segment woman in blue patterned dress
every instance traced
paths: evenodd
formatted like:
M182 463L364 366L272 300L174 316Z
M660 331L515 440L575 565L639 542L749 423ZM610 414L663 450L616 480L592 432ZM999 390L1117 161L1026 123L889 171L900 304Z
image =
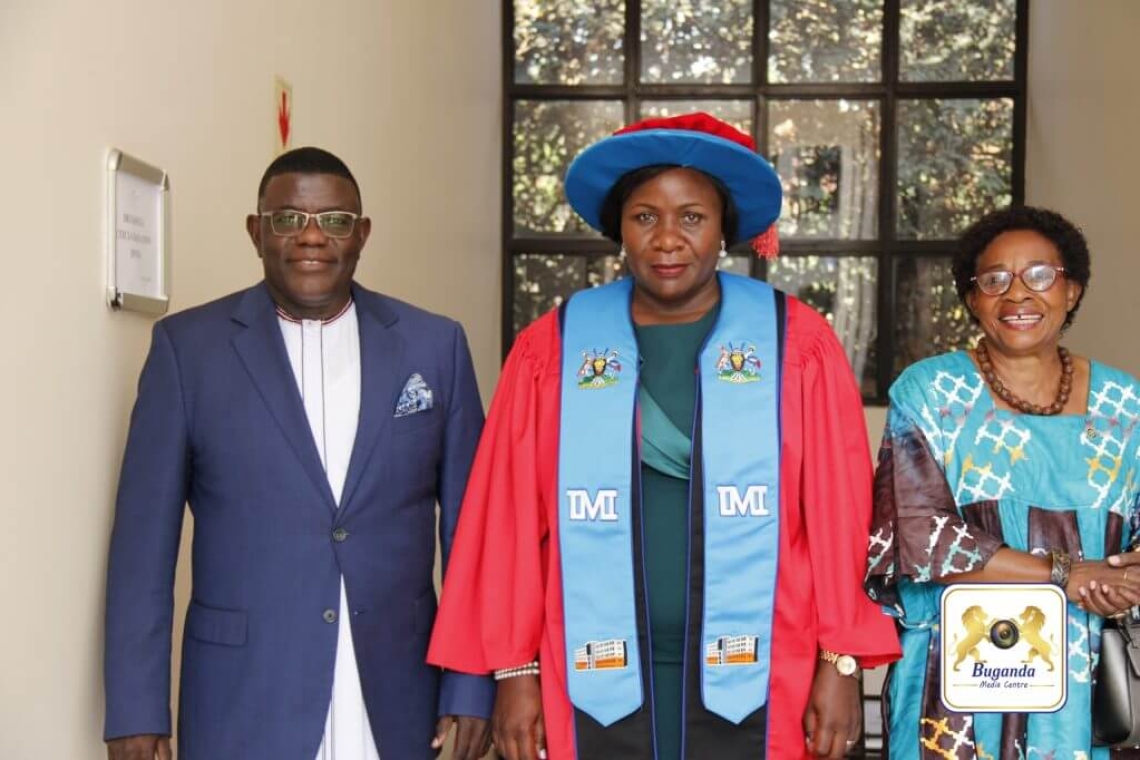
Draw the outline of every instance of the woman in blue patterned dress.
M1131 543L1131 520L1140 506L1140 383L1126 373L1067 352L1060 344L1063 331L1071 324L1090 278L1088 247L1079 229L1055 213L1033 208L1013 208L989 214L964 234L953 268L958 294L984 335L976 350L953 352L919 362L905 371L891 387L889 416L876 479L874 511L866 591L897 617L904 658L891 668L884 691L884 710L890 758L1081 759L1107 757L1107 750L1091 746L1091 691L1103 619L1140 602L1140 568L1129 558L1106 561ZM1056 713L952 713L941 703L939 594L952 582L1020 582L1057 583L1068 596L1068 700Z

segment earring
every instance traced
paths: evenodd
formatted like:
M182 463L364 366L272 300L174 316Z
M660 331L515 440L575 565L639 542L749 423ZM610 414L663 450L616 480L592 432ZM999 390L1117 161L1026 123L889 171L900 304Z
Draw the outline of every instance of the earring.
M729 255L726 249L726 242L723 237L720 242L720 249L718 254L719 258L725 258Z
M627 257L627 253L623 243L620 248L618 255L620 262L624 264Z

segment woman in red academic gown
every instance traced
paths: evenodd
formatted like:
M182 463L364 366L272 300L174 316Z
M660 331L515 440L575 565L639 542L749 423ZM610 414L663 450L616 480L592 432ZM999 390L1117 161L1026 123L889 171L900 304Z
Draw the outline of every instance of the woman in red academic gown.
M842 348L824 319L796 299L780 294L778 423L774 422L779 480L778 538L774 539L770 634L765 704L740 720L728 720L702 707L699 579L713 564L692 546L700 538L683 527L701 524L698 507L680 503L681 523L655 513L655 492L664 505L673 493L692 493L683 470L673 483L639 445L642 494L633 520L643 539L634 551L638 633L646 678L642 707L608 726L579 710L568 691L567 649L562 556L559 481L562 420L564 310L547 313L520 334L503 369L468 485L428 659L448 669L474 673L499 672L495 722L497 750L507 758L589 758L758 758L840 757L860 733L861 703L855 668L876 666L898 658L898 642L892 623L862 592L871 502L871 465L859 392ZM623 245L631 279L630 314L637 339L637 360L644 385L674 420L693 411L695 353L721 308L726 276L716 273L716 257L726 243L765 231L779 215L779 185L769 165L752 151L750 138L703 114L635 124L580 156L567 177L567 194L582 217ZM663 620L647 611L672 576L687 580L675 621ZM636 432L647 443L654 425L639 397ZM679 658L657 656L676 640ZM679 360L683 370L663 381ZM625 571L617 557L613 573ZM582 346L566 346L576 357Z

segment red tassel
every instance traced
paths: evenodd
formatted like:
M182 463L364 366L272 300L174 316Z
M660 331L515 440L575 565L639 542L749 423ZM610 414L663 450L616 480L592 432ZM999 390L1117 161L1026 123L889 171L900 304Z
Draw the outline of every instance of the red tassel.
M779 256L779 241L777 229L777 225L774 223L765 231L751 240L751 246L757 255L767 260L773 260Z

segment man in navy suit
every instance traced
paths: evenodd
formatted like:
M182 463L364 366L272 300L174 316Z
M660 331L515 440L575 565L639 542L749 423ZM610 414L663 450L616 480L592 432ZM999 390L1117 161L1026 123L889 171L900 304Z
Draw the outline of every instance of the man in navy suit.
M487 750L493 686L487 679L437 670L423 662L437 604L433 584L437 501L440 507L439 534L445 567L483 415L466 339L459 324L357 286L352 275L370 230L355 179L339 158L313 147L282 154L265 172L247 229L264 266L264 282L155 324L152 346L141 376L120 481L109 560L105 642L106 739L111 760L170 759L170 668L174 573L185 504L194 514L192 597L184 625L178 738L179 760L408 760L433 757L456 723L456 758L474 760Z

